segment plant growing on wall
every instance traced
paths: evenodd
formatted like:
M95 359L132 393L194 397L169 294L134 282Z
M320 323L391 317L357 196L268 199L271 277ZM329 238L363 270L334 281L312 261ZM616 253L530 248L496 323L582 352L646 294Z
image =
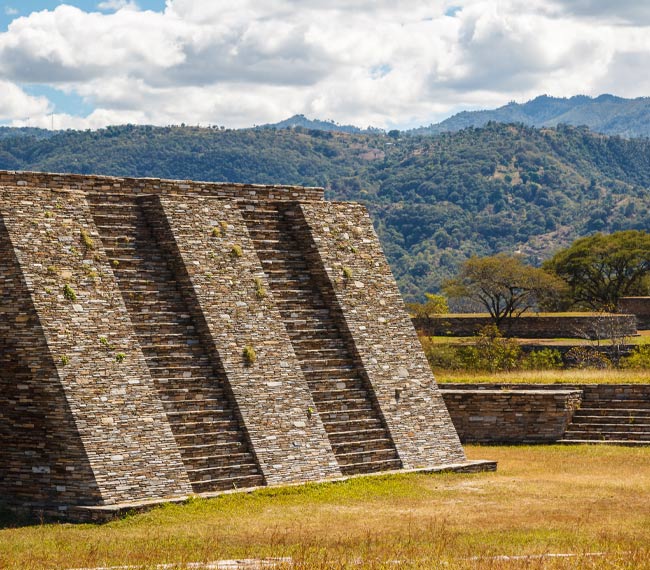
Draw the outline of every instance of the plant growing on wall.
M264 287L262 279L256 276L255 281L255 289L257 297L261 299L266 297L267 293L265 287Z
M77 299L77 295L73 289L69 284L65 284L63 291L64 297L68 300L73 302Z
M243 348L243 354L244 362L249 366L255 363L257 359L256 353L253 347L248 345Z
M230 253L231 257L235 258L239 258L243 256L243 251L240 245L236 244L233 244L231 248Z
M89 250L93 250L95 247L94 241L86 230L82 228L80 232L81 241L85 247Z

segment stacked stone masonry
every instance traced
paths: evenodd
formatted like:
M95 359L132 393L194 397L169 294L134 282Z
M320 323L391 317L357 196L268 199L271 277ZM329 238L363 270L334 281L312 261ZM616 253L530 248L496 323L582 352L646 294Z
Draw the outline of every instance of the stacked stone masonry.
M624 297L620 299L617 306L617 310L621 313L635 315L637 327L640 330L646 330L650 329L650 297Z
M441 384L441 391L461 440L465 443L613 443L629 445L650 445L650 384L597 385L537 384Z
M0 171L0 444L0 502L16 509L70 519L96 519L102 511L232 489L332 479L347 475L403 469L478 468L467 461L444 403L428 367L365 209L357 205L325 203L321 189Z
M626 308L624 312L629 314L613 314L577 313L570 315L523 315L500 324L501 331L507 336L530 339L575 338L598 339L609 339L614 335L621 337L637 335L637 317ZM494 322L487 314L478 316L474 315L450 314L425 318L413 317L413 326L424 335L474 336L482 328ZM624 307L619 306L619 311Z

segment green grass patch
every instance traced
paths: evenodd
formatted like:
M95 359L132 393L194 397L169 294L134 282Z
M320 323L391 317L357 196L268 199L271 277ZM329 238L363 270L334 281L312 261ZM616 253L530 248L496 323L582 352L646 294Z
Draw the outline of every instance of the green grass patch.
M169 505L103 525L47 524L0 530L0 568L35 570L142 564L145 568L164 563L184 563L255 557L292 557L296 568L642 568L646 567L650 536L650 448L582 446L511 446L491 447L467 446L468 457L499 460L499 472L469 475L449 474L409 474L362 478L341 482L269 489L205 499L193 499L182 505ZM562 553L578 554L595 551L608 553L605 557L548 560L543 562L493 560L493 556Z
M593 369L563 369L561 370L542 370L495 372L497 373L437 370L434 371L436 379L440 384L449 383L473 383L538 384L641 384L650 383L650 370L612 369L601 370Z

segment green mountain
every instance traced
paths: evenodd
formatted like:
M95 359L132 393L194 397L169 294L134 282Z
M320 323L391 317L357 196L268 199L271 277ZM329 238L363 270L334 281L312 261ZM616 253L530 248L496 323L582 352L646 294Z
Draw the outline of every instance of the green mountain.
M298 114L277 123L266 124L254 127L258 129L290 129L298 127L334 132L356 133L379 132L384 132L380 129L376 129L371 127L365 130L352 125L341 125L332 121L326 121L315 119L309 119L302 114Z
M325 186L329 198L360 201L368 206L402 292L409 299L421 299L425 291L436 291L442 278L452 275L459 262L471 255L519 251L536 264L577 237L600 231L650 228L650 141L597 135L586 129L566 126L538 129L526 126L491 123L482 129L471 128L437 136L403 136L396 138L381 134L343 133L301 128L232 130L185 127L112 127L98 131L65 131L45 139L21 136L0 139L0 169L15 169L240 182L275 183Z
M457 131L469 127L481 127L492 121L506 123L522 123L529 126L544 127L561 125L586 126L593 131L605 134L629 137L650 137L650 98L627 99L605 94L596 98L584 96L576 96L569 98L556 98L543 95L523 104L512 102L495 110L465 111L457 114L437 124L410 130L409 134L428 135Z

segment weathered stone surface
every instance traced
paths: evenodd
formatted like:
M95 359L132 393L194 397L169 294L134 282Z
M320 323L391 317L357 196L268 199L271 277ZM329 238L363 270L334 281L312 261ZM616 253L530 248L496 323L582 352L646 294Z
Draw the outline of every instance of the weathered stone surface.
M323 189L13 172L0 172L0 444L0 502L50 515L91 520L123 510L189 494L263 485L320 480L344 475L408 468L474 470L477 462L467 462L365 210L360 206L323 203Z
M191 288L212 340L213 348L222 364L267 483L308 481L341 474L334 458L319 416L308 412L314 408L314 403L284 327L240 212L235 203L215 198L191 198L172 196L152 200L152 206L166 222L158 235L172 250L179 263L177 274L184 275L185 286ZM247 362L244 352L247 347L254 352L256 362ZM262 297L256 292L260 286L268 293Z
M643 330L650 329L650 297L624 297L619 300L617 307L618 312L633 315L636 319L636 325L638 329Z
M55 508L65 510L69 505L95 500L105 504L157 495L174 496L191 491L165 416L154 389L112 273L83 194L45 190L4 188L0 194L0 210L3 221L2 317L0 321L3 359L21 378L2 377L10 395L0 406L0 414L15 414L19 408L31 414L28 424L16 414L11 422L17 430L3 428L3 454L0 478L4 493L35 485L28 475L16 481L13 470L40 475L37 496L47 496ZM70 447L58 458L53 450L61 446ZM79 460L65 459L70 452ZM83 480L77 480L77 471L83 472Z
M634 314L581 314L557 316L553 315L538 315L530 314L506 321L500 327L504 334L513 337L536 339L565 337L576 338L610 338L613 332L618 336L633 336L637 334L637 326ZM417 330L426 335L474 336L481 328L494 322L488 315L482 316L455 314L424 318L419 317L411 319ZM633 313L633 311L619 307L620 312Z
M401 460L405 468L426 466L448 460L463 461L465 456L455 431L449 429L451 421L413 327L405 310L396 284L385 258L366 209L356 204L322 202L324 203L300 203L300 212L310 231L314 252L331 287L340 312L354 344L357 356L372 388Z
M575 412L582 400L582 390L558 389L553 390L515 389L449 389L443 385L441 392L461 441L465 443L551 443L559 441L563 436Z

